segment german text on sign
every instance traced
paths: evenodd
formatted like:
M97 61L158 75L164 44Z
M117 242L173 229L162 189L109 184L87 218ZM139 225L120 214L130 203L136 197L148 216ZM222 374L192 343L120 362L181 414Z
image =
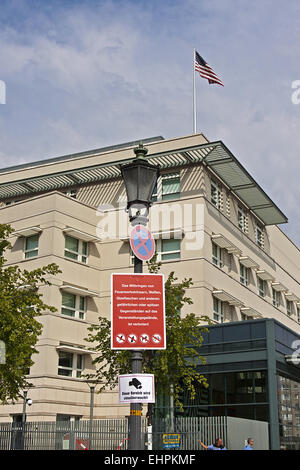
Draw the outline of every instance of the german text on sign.
M166 349L165 330L165 310L164 287L164 278L163 274L118 274L112 274L111 299L111 307L112 311L111 324L111 345L112 349Z

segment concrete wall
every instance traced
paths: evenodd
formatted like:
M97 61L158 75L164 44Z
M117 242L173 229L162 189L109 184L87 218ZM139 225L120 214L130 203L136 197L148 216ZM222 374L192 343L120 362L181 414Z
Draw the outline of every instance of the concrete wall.
M253 450L269 450L269 440L268 423L266 422L231 417L227 417L227 440L226 445L227 449L232 450L242 450L246 443L248 438L250 437L254 439L254 443Z

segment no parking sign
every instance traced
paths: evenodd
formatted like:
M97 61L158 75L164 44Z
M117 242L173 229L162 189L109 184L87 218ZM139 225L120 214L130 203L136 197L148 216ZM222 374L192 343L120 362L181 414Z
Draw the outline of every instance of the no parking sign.
M131 230L130 241L130 245L133 252L135 256L139 259L143 261L147 261L151 259L155 252L155 241L151 233L147 227L142 225L137 225Z

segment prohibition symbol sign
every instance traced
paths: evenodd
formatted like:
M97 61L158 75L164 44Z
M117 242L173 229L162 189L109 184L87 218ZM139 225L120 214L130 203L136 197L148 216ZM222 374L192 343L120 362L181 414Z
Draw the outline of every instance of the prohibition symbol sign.
M131 230L130 241L130 245L133 252L136 257L141 260L144 261L150 260L153 256L155 251L155 242L153 237L151 233L148 228L142 225L137 225Z

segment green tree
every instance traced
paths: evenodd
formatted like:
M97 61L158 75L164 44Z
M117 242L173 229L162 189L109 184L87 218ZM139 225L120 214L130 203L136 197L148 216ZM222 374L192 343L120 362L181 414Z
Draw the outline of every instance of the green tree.
M12 248L8 238L13 231L11 225L0 224L0 340L5 344L5 357L4 364L0 364L0 402L4 404L11 400L17 400L24 388L30 386L26 378L29 368L33 364L32 355L38 352L35 348L38 338L42 331L42 325L35 319L46 310L55 311L54 307L46 305L42 300L42 295L38 291L39 286L51 284L46 280L45 275L54 275L61 271L55 263L30 271L21 269L16 265L5 265L5 252Z
M172 271L165 283L166 342L167 346L165 350L144 350L143 355L143 362L142 369L143 373L152 373L155 377L155 388L158 393L165 393L173 396L174 402L182 411L182 402L180 398L184 389L188 390L191 399L195 399L197 383L208 388L207 379L197 369L197 365L205 363L205 358L199 354L199 349L203 341L203 332L208 332L207 327L201 326L203 322L210 324L208 316L196 316L193 312L181 317L180 312L185 305L192 305L192 300L184 294L193 283L191 278L179 282ZM93 349L99 353L94 361L97 367L96 373L85 375L89 379L95 379L104 383L100 386L99 393L106 388L114 389L118 383L118 375L131 373L131 352L126 350L111 350L110 331L111 323L107 318L99 317L99 324L90 326L87 340L94 344ZM147 264L150 273L158 273L161 263L157 263L155 257Z

